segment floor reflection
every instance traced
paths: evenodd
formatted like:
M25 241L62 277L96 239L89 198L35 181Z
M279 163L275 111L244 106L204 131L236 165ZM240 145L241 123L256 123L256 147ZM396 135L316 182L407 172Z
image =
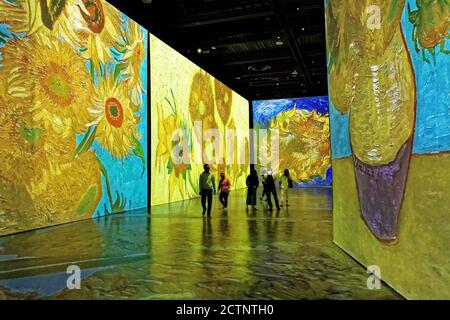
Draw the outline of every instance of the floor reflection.
M230 195L228 211L221 210L219 201L215 198L213 215L210 219L202 218L200 202L196 200L176 203L152 208L151 218L145 210L124 215L117 215L0 238L0 299L361 299L396 299L401 298L387 287L373 291L366 289L367 274L363 268L332 244L331 190L322 188L293 190L290 199L291 206L278 212L268 212L259 204L257 211L245 212L245 191L234 192ZM66 284L69 275L65 272L69 265L78 265L82 271L81 290L68 290Z

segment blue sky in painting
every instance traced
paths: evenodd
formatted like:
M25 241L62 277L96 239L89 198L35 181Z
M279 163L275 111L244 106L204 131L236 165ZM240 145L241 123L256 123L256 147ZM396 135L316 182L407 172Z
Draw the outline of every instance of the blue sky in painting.
M295 98L281 99L269 100L253 101L253 115L254 123L262 127L267 127L271 119L281 112L291 110L295 106L299 109L303 109L309 111L315 110L321 114L328 114L328 96L324 96L320 97Z

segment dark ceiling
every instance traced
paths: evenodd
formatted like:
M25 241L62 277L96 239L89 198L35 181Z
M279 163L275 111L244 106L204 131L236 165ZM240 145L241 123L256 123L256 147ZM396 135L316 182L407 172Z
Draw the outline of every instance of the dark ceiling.
M152 0L150 4L140 0L107 0L112 4L145 27L152 33L249 100L322 95L327 95L326 60L324 8L324 0Z

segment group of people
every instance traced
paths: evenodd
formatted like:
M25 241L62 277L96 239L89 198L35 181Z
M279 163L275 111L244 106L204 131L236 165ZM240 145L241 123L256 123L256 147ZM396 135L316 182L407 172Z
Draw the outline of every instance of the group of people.
M199 187L201 198L202 209L203 209L202 213L203 217L207 213L208 218L211 214L212 200L213 193L216 194L216 190L215 179L212 173L211 175L209 164L204 164L204 172L200 175L199 182ZM227 209L228 205L228 198L231 185L229 179L225 177L225 173L220 173L221 178L219 182L219 199L222 204L224 209Z
M269 212L273 210L272 196L274 199L275 205L277 210L280 210L283 205L289 206L288 201L288 189L292 187L292 181L290 177L289 170L285 168L283 175L280 177L281 205L278 199L275 180L271 173L266 173L262 176L263 192L261 198L262 201L265 195ZM199 182L199 187L201 198L202 210L202 216L206 215L210 218L212 206L212 195L217 193L214 175L210 172L210 168L208 164L204 164L204 172L200 175ZM259 178L256 170L252 169L250 174L245 181L248 188L246 202L248 211L250 205L254 211L256 209L257 197L257 190L259 186ZM221 172L220 175L220 179L218 187L219 195L219 199L225 211L228 206L228 198L231 186L230 180L226 178L225 173Z
M288 192L289 188L292 188L292 180L288 169L285 169L281 177L279 182L281 195L280 202L278 198L275 180L271 172L266 173L262 175L263 192L260 199L263 200L265 195L269 211L273 210L272 196L277 210L280 210L284 205L289 206L288 201ZM251 174L247 178L246 183L248 188L247 199L247 211L251 205L253 210L256 210L257 196L257 190L259 186L259 180L258 175L255 169L252 169Z

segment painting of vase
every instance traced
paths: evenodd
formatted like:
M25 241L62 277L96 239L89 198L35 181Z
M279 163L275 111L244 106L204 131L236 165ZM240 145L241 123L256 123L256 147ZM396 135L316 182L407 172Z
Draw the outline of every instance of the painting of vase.
M450 297L448 244L450 240L450 206L448 192L450 185L450 110L449 106L450 74L450 0L326 0L325 4L327 39L327 60L329 87L331 147L333 176L333 241L365 266L377 265L382 269L382 279L408 298L436 298L438 292Z

